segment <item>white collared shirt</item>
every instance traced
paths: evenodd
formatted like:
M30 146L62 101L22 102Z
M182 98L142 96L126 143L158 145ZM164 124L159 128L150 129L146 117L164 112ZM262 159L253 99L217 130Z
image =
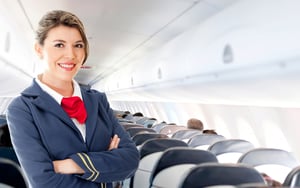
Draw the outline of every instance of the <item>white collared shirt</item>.
M46 92L51 96L61 105L61 102L64 96L61 95L49 87L45 84L40 81L38 77L36 77L35 80L42 89L42 90ZM86 140L86 127L85 123L82 124L77 121L77 119L73 118L71 118L74 123L81 133L82 136L84 141ZM77 96L81 98L82 99L81 91L78 83L74 80L73 79L74 92L72 96Z

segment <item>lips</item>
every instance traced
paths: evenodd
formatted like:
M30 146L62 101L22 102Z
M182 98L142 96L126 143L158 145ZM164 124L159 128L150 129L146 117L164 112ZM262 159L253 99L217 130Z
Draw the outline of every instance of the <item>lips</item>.
M69 71L73 69L76 65L77 64L71 63L59 63L58 65L62 68Z

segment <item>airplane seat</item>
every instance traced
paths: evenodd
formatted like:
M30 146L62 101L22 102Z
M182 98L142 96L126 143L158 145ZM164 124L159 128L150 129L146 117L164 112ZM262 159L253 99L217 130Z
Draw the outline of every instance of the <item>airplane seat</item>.
M294 156L293 154L285 150L273 148L255 148L245 153L239 158L238 163L246 164L251 166L255 168L257 170L262 173L264 173L271 177L273 179L281 183L283 183L289 172L294 168L300 165L298 161Z
M124 123L134 123L134 122L125 118L117 118L120 124L121 122L121 124Z
M215 185L211 186L206 186L203 188L237 188L237 186L229 185Z
M250 142L246 140L240 139L224 139L226 140L221 140L216 142L209 146L210 147L206 150L210 151L216 155L220 163L237 163L238 160L242 154L250 150L255 148L255 146Z
M225 140L226 139L225 137L221 135L209 134L198 134L200 135L196 135L190 138L187 143L189 146L190 147L194 148L199 149L207 150L209 146L216 142L221 140Z
M123 122L120 122L121 126L123 126L125 130L126 130L133 127L139 127L143 128L144 126L143 125L134 123L130 123L126 122L127 123Z
M275 187L270 185L269 185L266 183L246 183L238 185L237 184L236 188L266 188Z
M283 184L284 187L300 187L300 166L298 166L294 168L289 172L284 181Z
M182 177L181 183L179 187L184 188L194 188L210 186L223 185L231 185L236 186L242 184L249 183L266 184L262 176L255 168L241 164L235 163L237 164L221 163L204 163L196 166L191 169L186 175L187 176Z
M0 183L13 187L19 188L26 188L28 187L28 183L24 174L21 168L15 161L5 158L0 158Z
M144 127L151 128L152 128L152 127L156 122L157 120L153 118L149 118L143 122Z
M184 175L186 171L198 164L202 163L213 162L218 162L218 161L215 155L209 151L193 149L194 148L178 147L174 147L164 151L156 163L152 171L150 179L150 187L154 188L165 187L178 187L180 178ZM172 179L172 181L169 180Z
M162 128L168 125L167 123L163 122L155 124L150 128L154 129L158 134Z
M178 188L181 182L181 180L180 178L186 175L189 170L197 165L197 164L190 163L187 163L183 164L177 164L166 168L159 172L155 177L150 183L150 188L167 188L171 187Z
M132 127L130 128L129 128L126 130L128 134L129 134L131 138L137 134L143 132L147 133L146 132L150 133L148 132L156 133L153 129L144 127Z
M235 185L237 186L231 185L220 185L206 186L203 188L270 188L270 186L265 184L266 183L244 183L246 184Z
M141 159L146 156L152 153L160 151L163 151L172 147L188 147L187 143L186 143L182 141L170 138L152 138L154 139L150 139L143 143L140 152L140 157Z
M150 118L146 117L135 117L135 123L140 124L142 124L145 128L145 124L144 126L145 122Z
M187 129L185 130L179 130L174 133L171 137L175 139L184 140L182 141L188 142L188 140L192 137L196 135L202 134L202 131L197 130L193 129Z
M161 129L159 133L168 135L170 138L171 138L174 133L179 130L186 130L187 128L186 126L176 125L168 125L166 126L165 126Z
M11 147L12 145L10 137L9 129L7 124L6 119L1 119L0 117L0 147Z
M13 147L0 147L0 158L5 158L13 161L18 164L19 164L19 162L14 149Z
M142 144L139 151L140 153L140 160L138 168L134 175L130 180L130 188L136 188L149 187L151 173L155 164L159 158L165 150L174 147L188 147L188 145L184 142L179 140L168 138L154 138L146 141Z
M143 133L138 133L132 137L132 140L135 142L136 146L140 146L141 145L146 141L153 138L168 138L168 136L164 134L155 133L151 132L141 132Z

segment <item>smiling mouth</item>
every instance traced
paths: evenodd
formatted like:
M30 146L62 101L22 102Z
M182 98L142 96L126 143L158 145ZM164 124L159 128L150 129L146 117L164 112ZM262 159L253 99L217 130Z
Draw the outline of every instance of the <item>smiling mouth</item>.
M66 70L71 70L77 65L72 63L73 64L67 64L61 63L57 65L61 66L60 67Z

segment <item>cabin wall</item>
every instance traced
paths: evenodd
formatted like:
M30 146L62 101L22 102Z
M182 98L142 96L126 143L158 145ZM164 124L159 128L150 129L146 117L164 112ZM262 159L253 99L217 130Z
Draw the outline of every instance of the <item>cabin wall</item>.
M106 92L113 108L120 110L128 110L132 112L141 111L147 116L156 118L160 121L185 125L189 117L196 117L202 120L207 128L215 129L218 133L230 138L239 138L246 139L261 147L275 147L293 151L300 160L300 151L296 140L300 122L298 116L300 112L300 90L297 86L300 82L300 42L300 25L297 20L300 16L298 9L300 2L291 0L265 1L253 0L255 1L240 1L203 23L192 28L168 43L160 49L154 51L146 57L137 59L113 74L109 77L92 86Z
M154 51L146 56L128 63L118 71L92 86L114 96L114 100L126 100L126 92L135 93L138 100L144 100L144 91L160 89L153 94L153 100L169 101L169 97L159 93L168 92L170 87L179 86L183 89L190 86L198 88L212 84L219 87L214 87L214 93L220 93L224 91L223 84L228 87L234 86L232 97L225 96L230 104L243 104L248 105L248 97L255 99L262 98L267 101L276 102L281 101L282 97L278 92L278 83L284 85L286 93L296 93L300 95L300 91L296 90L289 84L290 80L300 80L299 69L300 43L294 41L300 41L300 25L296 18L300 18L300 13L296 7L300 7L300 2L292 0L288 1L281 0L275 1L239 1L206 21L194 27L170 41L163 47ZM210 92L203 92L199 97L193 94L192 99L202 102L204 98L212 103L220 96L213 97ZM241 95L247 88L243 87L244 82L252 90L251 95ZM271 99L264 93L274 93Z
M300 131L299 121L300 108L261 107L259 106L243 106L235 105L207 104L185 103L163 102L149 102L133 101L129 102L111 101L112 108L120 110L128 110L133 113L136 112L142 112L145 116L157 118L157 122L165 121L168 123L175 123L179 125L186 125L187 120L192 117L198 118L203 121L205 129L215 129L218 133L228 138L237 138L249 140L258 147L271 147L284 149L293 152L298 158L300 161L300 151L297 140L299 131Z
M1 70L0 79L1 85L0 96L0 114L5 114L7 107L13 98L20 93L23 89L29 85L32 79L31 73L33 73L35 69L35 65L31 57L33 53L33 43L26 40L25 33L23 29L20 25L16 25L16 23L8 23L9 18L5 17L7 11L14 11L10 9L5 9L5 5L0 7L0 23L1 27L0 32L0 64ZM21 21L20 23L25 23L25 21ZM31 37L29 38L33 38L33 31ZM21 17L25 20L24 16Z

